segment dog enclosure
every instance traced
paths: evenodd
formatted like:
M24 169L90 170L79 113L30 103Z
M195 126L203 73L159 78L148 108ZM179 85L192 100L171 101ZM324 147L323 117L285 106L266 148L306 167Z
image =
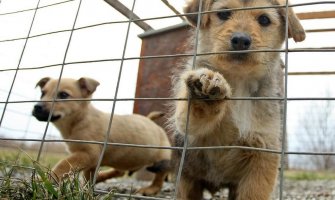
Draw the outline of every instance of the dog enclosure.
M171 99L171 78L173 71L177 69L180 58L200 56L185 42L189 37L191 27L184 21L180 0L151 0L152 5L145 0L121 1L117 0L93 1L78 0L54 1L33 0L13 3L3 0L0 4L0 126L0 150L1 158L0 185L5 183L5 171L11 168L14 172L13 180L25 176L29 177L36 169L28 163L36 161L51 165L50 158L58 160L65 155L65 143L76 142L99 144L103 147L98 165L100 166L103 153L107 145L130 146L134 148L158 148L149 146L90 141L63 140L50 122L40 123L30 115L33 105L39 101L40 91L34 89L36 82L47 75L56 78L89 76L98 80L100 84L91 102L98 108L111 114L111 126L114 114L129 114L133 112L145 115L154 110L169 111L168 103L172 101L187 101L187 99ZM334 86L335 74L334 58L335 52L335 1L291 0L291 5L301 20L307 34L305 43L296 44L286 37L286 41L282 49L271 49L267 50L281 52L285 67L285 89L284 96L277 100L283 101L282 124L282 150L278 151L250 148L250 150L264 151L281 155L282 160L274 199L296 199L298 195L287 191L285 185L288 178L287 172L302 170L325 171L329 179L335 179L335 129L334 125L335 115L335 90ZM117 191L113 194L115 198L154 199L176 199L176 190L182 171L182 166L175 177L168 180L171 187L168 195L148 197ZM335 189L308 189L304 198L316 198L335 199ZM110 187L95 187L94 191L98 194L106 194L110 192ZM167 132L170 137L174 133L166 127L166 118L157 121ZM172 147L160 147L172 150L192 151L185 145L184 148ZM105 184L114 185L122 184L123 178ZM27 160L20 160L26 153L31 157ZM218 198L226 198L226 193L221 193ZM216 200L219 196L208 197ZM212 147L225 149L230 147ZM8 152L16 156L7 156ZM54 98L53 102L61 101Z

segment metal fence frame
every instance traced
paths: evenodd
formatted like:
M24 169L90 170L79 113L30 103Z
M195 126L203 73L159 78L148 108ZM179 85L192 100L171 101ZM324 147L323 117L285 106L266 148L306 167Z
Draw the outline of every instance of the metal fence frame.
M0 43L18 40L25 40L25 42L17 68L12 68L0 69L0 73L7 71L15 71L14 77L5 102L1 100L0 104L4 104L3 112L0 121L0 128L7 109L8 104L40 102L40 101L22 100L24 101L9 101L18 72L24 70L35 70L57 66L61 65L59 79L61 79L64 67L67 65L96 62L117 61L121 61L114 98L110 99L97 99L85 100L81 99L59 100L54 97L52 102L51 114L52 112L54 103L60 101L113 101L113 107L111 111L109 125L106 134L107 139L110 133L113 120L115 105L117 101L188 101L190 106L190 97L185 99L171 98L133 98L123 99L117 98L122 71L123 63L126 60L164 58L193 56L193 68L197 56L215 54L231 53L231 51L216 52L198 53L196 44L192 54L180 54L168 55L133 57L125 57L125 53L128 41L130 26L134 23L142 22L149 20L177 17L183 17L187 15L198 15L198 22L196 30L196 37L195 42L197 45L200 22L200 15L217 11L211 11L201 12L201 2L199 7L199 11L195 13L183 14L179 14L141 19L134 15L133 11L137 0L133 0L131 11L128 16L129 20L123 21L114 21L75 28L77 18L79 13L82 0L77 0L79 1L75 19L71 29L51 32L35 35L30 34L32 29L37 11L44 8L73 1L69 0L44 6L40 6L40 0L38 0L36 7L32 9L28 9L0 14L0 17L4 15L11 15L22 12L30 11L34 11L33 17L27 37L4 40L1 40ZM114 59L94 60L75 62L66 62L67 53L71 42L73 32L79 30L116 23L128 23L127 32L123 50L122 57ZM169 147L141 145L114 143L109 143L106 139L104 142L57 139L46 139L46 134L49 127L51 115L50 113L49 119L46 125L42 139L28 139L0 138L0 141L19 141L23 142L30 141L41 142L36 161L40 160L41 153L45 142L55 142L66 143L71 142L97 144L104 145L99 159L94 177L95 183L97 173L102 161L102 157L107 146L108 145L142 148L154 148L176 150L182 150L182 154L181 163L177 175L175 186L176 190L180 180L186 151L197 149L241 149L279 154L283 157L288 154L305 155L330 155L335 156L335 152L323 152L319 153L313 152L293 152L285 151L285 142L282 142L281 151L267 149L239 146L222 146L200 147L189 147L186 141L183 147ZM58 63L49 65L26 68L20 68L21 61L24 54L27 41L32 38L45 36L46 35L60 33L63 32L70 32L69 38L62 63ZM316 100L321 100L334 101L335 97L319 98L291 98L287 97L288 75L334 75L335 72L296 72L288 73L288 54L291 52L335 52L335 48L314 48L288 49L288 23L286 23L285 46L283 49L273 49L261 50L263 52L281 52L285 54L284 65L285 63L285 86L284 97L249 97L251 98L238 97L232 98L227 100L279 100L283 102L284 106L282 130L282 141L285 141L286 136L287 112L287 101ZM286 5L282 6L256 7L232 9L228 10L244 10L270 8L276 8L281 7L287 9L292 7L321 4L335 4L335 1L326 1L288 5L288 0L286 0ZM280 182L279 189L279 199L283 199L283 187L284 159L281 158L279 178ZM148 197L131 195L132 198L151 199L164 199L166 198ZM33 170L33 168L16 165L11 166ZM260 52L260 50L246 50L240 53L251 52ZM123 194L114 194L120 197L129 197L129 195ZM102 194L109 192L99 190L94 191ZM56 88L59 88L59 80ZM173 199L176 199L176 191ZM166 0L162 2L168 3ZM186 139L188 134L186 131Z

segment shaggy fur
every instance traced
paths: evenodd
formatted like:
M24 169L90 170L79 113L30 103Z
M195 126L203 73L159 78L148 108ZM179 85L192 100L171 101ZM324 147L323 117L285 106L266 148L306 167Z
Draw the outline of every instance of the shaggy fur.
M228 53L198 56L195 63L195 69L192 69L192 58L184 63L185 69L175 77L174 88L176 98L192 98L188 112L188 101L176 101L172 121L176 132L175 141L175 146L183 146L186 132L188 132L188 146L243 146L279 150L280 144L280 101L272 100L223 100L232 97L281 97L283 89L283 78L282 63L279 52L238 53L237 51L248 50L281 49L285 36L285 20L286 16L285 7L279 8L228 11L223 9L280 5L285 5L286 0L202 0L202 11L223 10L207 14L202 14L200 23L198 53L233 51ZM269 200L276 181L279 162L279 155L265 152L236 149L221 150L188 150L186 156L179 188L178 198L185 200L201 200L204 188L214 193L223 187L229 187L229 200ZM297 42L305 40L304 31L293 11L289 7L288 12L288 27L289 35ZM187 14L198 12L200 0L191 0L184 10ZM187 17L191 25L196 26L198 21L197 15L189 15ZM181 151L174 153L175 160L180 160ZM186 124L189 111L189 125Z
M107 171L103 171L98 174L97 182L103 181L109 178L123 176L126 171L135 171L143 167L153 168L156 175L151 185L141 189L137 192L146 195L152 195L159 192L168 173L169 163L171 155L170 150L145 148L118 147L109 145L106 149L101 165L114 168ZM58 129L61 133L64 139L92 141L105 141L105 137L110 119L110 114L101 111L93 107L90 101L59 101L54 104L54 110L51 116L51 121ZM110 137L107 142L119 143L162 146L170 146L170 143L164 130L151 120L160 116L160 112L152 112L146 117L139 115L114 115L112 124ZM72 143L67 143L70 156L62 160L53 168L54 178L59 181L63 179L71 170L83 170L86 180L90 180L94 174L99 157L102 149L102 145L83 143ZM64 78L60 82L58 91L56 91L58 79L42 78L37 84L41 89L42 93L41 100L46 101L51 101L55 95L60 99L91 99L92 95L99 83L93 79L87 78L81 78L78 80ZM47 121L52 106L52 102L42 102L35 105L33 114L39 121Z

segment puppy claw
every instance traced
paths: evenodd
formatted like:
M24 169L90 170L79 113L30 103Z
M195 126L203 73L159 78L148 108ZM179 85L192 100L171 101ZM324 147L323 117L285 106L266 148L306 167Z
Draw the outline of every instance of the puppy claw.
M217 87L219 85L220 81L217 77L215 80L215 86Z
M200 76L200 80L205 79L203 78L207 78L207 75L205 74L201 74Z

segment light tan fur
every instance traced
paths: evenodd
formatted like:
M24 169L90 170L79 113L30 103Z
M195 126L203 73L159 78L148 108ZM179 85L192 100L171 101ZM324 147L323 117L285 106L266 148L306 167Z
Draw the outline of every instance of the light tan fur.
M225 98L238 97L281 97L283 89L283 78L282 63L279 52L236 53L232 52L198 56L194 65L195 69L191 68L193 64L192 58L184 62L185 70L175 77L174 88L176 98L192 98L189 111L187 101L177 101L174 106L174 113L171 120L176 130L175 141L175 146L183 146L186 131L188 134L188 146L242 146L280 150L281 128L280 101L272 100L221 100ZM217 150L191 150L187 151L180 184L178 188L178 198L185 200L200 200L204 189L214 192L223 187L229 187L229 200L269 200L276 181L279 161L279 155L275 154L249 150L233 149ZM198 13L200 1L202 2L202 11L209 11L249 7L285 5L281 8L258 9L231 11L226 19L227 11L221 11L201 15L198 49L198 53L229 51L233 50L233 38L237 33L247 37L242 45L247 50L281 49L285 36L285 21L286 17L285 0L191 0L184 9L185 13ZM288 36L293 38L296 42L305 40L305 34L303 29L292 9L288 8ZM191 25L197 26L198 22L197 14L187 16ZM262 15L270 19L270 24L265 25L260 22ZM174 154L176 160L181 158L181 151ZM189 125L186 124L189 113Z
M87 78L81 78L77 80L65 78L60 81L59 88L56 93L56 89L58 80L46 77L40 80L37 84L41 89L42 93L41 101L49 101L53 99L55 95L59 98L64 98L64 93L68 94L67 100L76 99L87 99L88 101L60 101L55 103L51 119L53 124L58 128L61 134L64 139L89 141L104 141L110 120L110 113L103 112L95 108L90 102L91 97L99 83L93 79ZM131 115L114 115L110 135L107 142L118 143L161 146L170 146L170 144L165 131L150 119L159 117L162 113L156 112L152 112L149 117L135 114ZM125 171L135 171L145 166L149 167L162 163L166 164L170 161L171 152L168 150L149 148L142 148L120 147L108 145L104 154L101 165L112 167L112 170L100 172L97 178L97 182L103 181L109 178L123 176ZM99 157L102 151L102 145L85 143L75 143L67 142L67 146L70 153L70 156L60 161L52 170L55 176L56 180L60 181L72 170L82 170L86 180L91 180L95 171ZM167 175L168 170L164 169L158 169L152 184L149 186L141 189L137 192L146 195L152 195L159 192ZM46 121L52 106L52 102L45 102L35 105L33 115L42 121Z

